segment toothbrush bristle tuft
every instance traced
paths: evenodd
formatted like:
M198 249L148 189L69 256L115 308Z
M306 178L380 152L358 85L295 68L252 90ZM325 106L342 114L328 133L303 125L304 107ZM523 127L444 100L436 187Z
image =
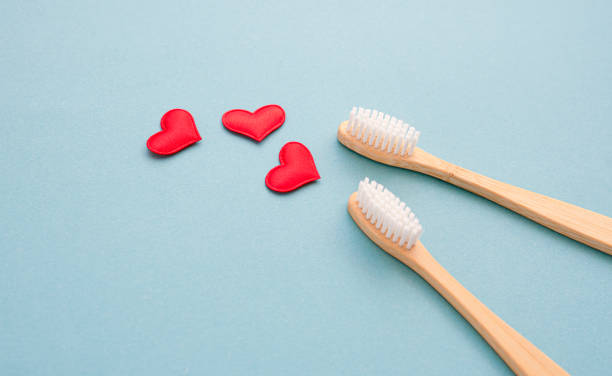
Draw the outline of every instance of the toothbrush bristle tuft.
M403 156L405 155L410 156L413 152L420 135L420 132L410 125L387 114L375 110L353 107L349 115L349 119L346 128L347 132L357 139L366 144L380 150Z
M409 207L381 184L374 181L370 181L367 177L359 183L357 194L357 199L358 205L364 215L381 233L394 242L409 249L416 243L423 231L419 221Z

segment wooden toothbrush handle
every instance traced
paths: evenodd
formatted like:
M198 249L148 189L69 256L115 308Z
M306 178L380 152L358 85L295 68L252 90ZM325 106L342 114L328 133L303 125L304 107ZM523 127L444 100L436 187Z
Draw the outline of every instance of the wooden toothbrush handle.
M484 197L520 214L553 230L608 254L612 254L612 218L539 194L498 181L476 173L452 164L434 156L417 147L411 156L395 154L372 147L352 137L346 129L347 122L343 122L338 129L338 140L350 149L366 157L385 164L412 170L433 176Z
M501 182L442 160L417 148L413 156L409 158L420 162L406 167L434 176L493 201L553 230L608 254L612 254L612 218L594 212L547 196Z
M513 337L515 341L525 348L537 361L553 375L567 375L568 373L556 363L534 345L506 323L500 318L494 314L495 319L501 327L505 329L508 334Z
M443 268L431 255L419 241L409 252L407 257L397 257L412 268L444 297L478 332L490 345L513 371L518 375L570 375L535 346L508 325L475 297Z

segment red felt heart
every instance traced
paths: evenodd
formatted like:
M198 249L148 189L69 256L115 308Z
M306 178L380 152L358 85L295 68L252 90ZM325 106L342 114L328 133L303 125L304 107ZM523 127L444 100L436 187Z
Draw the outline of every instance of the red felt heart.
M280 106L272 104L259 108L253 113L240 109L231 110L223 114L222 119L223 125L229 130L251 138L259 142L261 141L272 132L280 127L285 122L285 112Z
M164 114L161 120L161 125L162 131L154 134L147 141L147 146L150 151L157 154L166 155L173 154L201 140L193 118L191 114L185 110L179 109L172 109Z
M296 189L310 182L320 179L319 175L312 156L309 150L302 144L298 142L289 142L282 147L279 154L280 165L275 167L268 172L265 181L267 187L273 191L282 192L288 192Z

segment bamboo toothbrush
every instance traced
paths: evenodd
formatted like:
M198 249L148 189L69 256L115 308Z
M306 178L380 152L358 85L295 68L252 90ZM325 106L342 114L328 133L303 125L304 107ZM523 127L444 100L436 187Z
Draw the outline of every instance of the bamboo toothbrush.
M432 257L419 240L422 228L414 214L403 202L380 184L365 178L359 185L358 191L349 196L348 211L358 226L371 240L388 253L415 271L443 296L478 332L517 375L569 375L562 368L492 312L457 281Z
M484 197L564 235L608 254L612 254L612 218L536 193L495 180L449 163L426 152L416 146L420 133L406 123L375 110L353 108L347 121L340 124L337 136L339 141L348 148L366 157L381 163L420 172L440 179Z

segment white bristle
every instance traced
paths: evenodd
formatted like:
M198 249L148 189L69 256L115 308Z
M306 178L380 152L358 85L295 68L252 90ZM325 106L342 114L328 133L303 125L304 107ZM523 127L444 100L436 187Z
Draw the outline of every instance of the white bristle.
M353 107L350 113L346 131L357 139L366 144L380 150L403 156L411 156L421 133L409 124L376 110Z
M384 235L401 246L404 246L409 249L416 243L423 231L419 221L409 207L381 184L374 181L370 181L367 177L359 183L357 194L357 198L358 206L367 219Z
M352 128L354 127L356 114L357 114L357 108L355 107L353 107L350 113L349 117L349 121L347 125L347 131L352 132Z

